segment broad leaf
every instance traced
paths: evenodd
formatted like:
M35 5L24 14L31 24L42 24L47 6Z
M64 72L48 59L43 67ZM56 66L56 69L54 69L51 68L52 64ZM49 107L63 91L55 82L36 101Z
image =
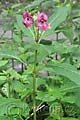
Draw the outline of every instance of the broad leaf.
M1 60L0 63L0 67L1 67L7 64L8 62L8 60Z
M49 21L51 28L46 31L43 36L47 36L53 34L54 33L56 28L59 27L62 22L66 20L66 18L68 15L70 11L70 6L69 5L67 6L58 8L55 12L56 13L53 13L51 17L50 16Z
M47 92L45 92L39 91L37 96L36 99L48 102L56 101L54 100L58 99L62 98L62 95L65 94L61 92L57 89L51 89Z
M19 57L18 53L16 52L16 48L15 50L12 48L4 48L0 50L0 57L9 58L13 58L21 62L23 62ZM3 62L2 60L1 64L4 65L9 61L5 61Z
M62 75L68 78L72 81L79 86L80 86L80 72L78 72L76 68L73 66L69 64L65 63L52 63L54 64L49 64L49 68L47 68L47 70L53 72L57 74Z
M63 28L63 34L72 42L74 37L73 28L71 27L65 27L67 28Z
M0 116L0 120L16 120L16 119L10 116L9 117L5 116Z
M28 111L29 109L27 104L20 101L19 99L9 98L0 97L0 114L1 116L5 114L10 114L10 112L12 109L13 108L18 108L23 110L24 111L27 107ZM17 113L16 112L16 114L17 114Z
M16 80L14 81L12 81L12 86L13 90L18 91L16 92L20 92L24 91L25 87L22 83Z
M6 80L6 76L0 76L0 85L4 84Z
M75 97L71 96L64 96L61 100L62 102L75 103Z
M77 101L75 101L77 106L79 106L80 108L80 89L79 87L76 91L75 89L75 100Z
M62 120L80 120L78 118L74 118L69 117L65 118L62 118Z
M35 0L29 4L26 8L27 9L31 10L32 9L36 9L34 8L38 6L45 0Z

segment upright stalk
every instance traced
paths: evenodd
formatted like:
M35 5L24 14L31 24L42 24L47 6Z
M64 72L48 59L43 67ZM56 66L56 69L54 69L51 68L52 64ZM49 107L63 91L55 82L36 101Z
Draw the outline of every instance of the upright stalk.
M11 88L10 83L10 78L8 78L8 90L7 88L8 92L8 98L12 97L11 96L11 90L10 86Z
M15 66L14 62L14 59L12 57L12 66L13 70ZM13 42L13 28L12 30L12 34L11 32L12 40Z
M58 41L58 33L56 33L56 41ZM56 52L56 54L55 59L58 60L58 56Z
M21 40L22 42L21 41L21 46L23 46L23 33L21 29L20 34ZM25 64L21 63L21 72L25 71L24 70L24 65Z
M34 120L36 120L36 91L37 93L36 88L36 73L37 59L37 54L38 52L35 48L34 58L34 62L33 75L33 110L34 118L33 116ZM35 37L35 41L37 45L39 41L39 31L37 29L37 35Z
M36 95L36 71L37 59L37 50L35 50L35 57L34 62L33 75L33 108L34 120L36 120L36 97L35 99Z

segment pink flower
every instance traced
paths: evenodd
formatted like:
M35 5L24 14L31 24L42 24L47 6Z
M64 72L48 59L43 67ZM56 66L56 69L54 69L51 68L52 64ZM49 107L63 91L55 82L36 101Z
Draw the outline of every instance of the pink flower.
M42 21L42 20L46 22L48 20L48 16L44 13L43 12L39 14L38 17L38 22Z
M48 23L46 22L38 22L38 29L44 31L48 29Z
M33 23L32 17L30 13L26 12L25 12L21 15L23 15L23 20L24 18L23 23L25 26L26 27L30 27Z
M23 16L24 19L28 17L31 18L32 18L31 14L27 12L23 12L22 16Z
M48 22L47 24L48 16L44 13L43 12L39 14L38 17L38 29L44 31L48 29L49 27Z
M30 27L33 23L33 22L31 18L26 18L23 20L23 24L26 26L24 27Z

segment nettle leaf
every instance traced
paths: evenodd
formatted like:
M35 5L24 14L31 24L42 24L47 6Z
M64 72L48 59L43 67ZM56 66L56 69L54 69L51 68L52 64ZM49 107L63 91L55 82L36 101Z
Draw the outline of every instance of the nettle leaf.
M6 71L9 75L10 73L10 78L14 78L19 79L21 78L21 75L15 70L11 68Z
M6 76L0 76L0 85L4 84L6 80Z
M62 97L64 93L60 92L59 89L51 89L50 87L50 90L48 92L38 91L38 95L37 95L36 99L43 101L50 102L55 101L57 99L63 98Z
M37 96L36 99L43 101L50 102L55 100L55 97L49 95L48 92L45 92L39 91Z
M37 56L38 61L44 60L46 56L50 54L51 52L50 46L46 45L46 48L45 45L41 45L41 43L38 47L38 58Z
M38 52L37 61L39 62L45 59L45 57L51 53L52 47L53 46L47 45L46 46L42 44L37 44L33 43L32 45L32 49L35 50L39 51ZM33 51L32 50L32 52L33 52Z
M61 100L62 102L75 103L75 97L73 96L64 96Z
M69 52L68 51L68 46L64 43L60 43L56 41L54 43L53 41L52 47L52 51L53 53L57 53L61 54Z
M15 80L11 82L12 87L15 91L20 92L24 91L25 88L26 90L25 86L19 81Z
M14 41L19 44L22 42L22 41L19 35L13 34Z
M36 0L32 2L25 8L30 10L33 9L41 4L44 0Z
M62 120L80 120L77 118L65 117L67 118L62 118Z
M44 84L45 85L46 84L46 80L43 78L38 78L37 81L37 87L39 87L39 86Z
M18 26L20 29L21 31L22 29L22 31L25 35L29 37L33 37L34 39L34 33L32 27L28 28L25 27L22 22L23 22L23 19L21 15L16 15L16 18Z
M77 85L80 86L80 72L78 71L77 70L75 67L67 63L51 63L53 64L49 64L47 69L48 71L53 72L60 75L64 76L68 78L72 81Z
M75 90L75 100L77 101L75 101L77 106L79 106L80 108L80 88L79 88Z
M66 20L66 18L68 15L70 11L70 5L68 5L64 7L60 7L55 10L55 14L54 12L52 15L51 17L50 15L49 22L51 26L51 28L46 31L43 36L48 36L54 33L56 28L59 27L62 22Z
M19 3L12 5L11 8L14 9L21 6L21 3Z
M13 108L19 108L19 110L25 111L26 107L29 111L28 105L25 103L20 101L19 99L9 98L0 97L0 116L4 115L4 114L8 115L6 114L10 114L10 112L12 109ZM18 114L17 112L16 114ZM28 113L27 112L27 114L28 114Z
M12 48L4 48L0 50L0 57L9 58L9 59L13 58L21 62L23 62L20 58L17 52L17 51ZM1 63L4 64L5 64L9 61L5 61L3 62Z
M0 67L5 66L8 62L8 60L1 60L0 63Z
M55 2L52 0L48 0L44 2L43 1L42 6L43 10L46 10L55 6Z
M11 116L7 117L8 116L0 116L0 120L17 120L15 119Z
M73 29L72 27L65 27L67 28L63 28L63 34L71 41L73 41L74 36Z

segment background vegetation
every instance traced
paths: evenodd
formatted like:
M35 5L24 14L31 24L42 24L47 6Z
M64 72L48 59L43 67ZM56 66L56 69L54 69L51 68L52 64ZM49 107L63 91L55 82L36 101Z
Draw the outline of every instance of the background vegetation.
M37 120L80 120L80 4L79 0L38 0L30 1L32 0L17 1L13 1L2 0L0 4L0 11L1 9L0 20L1 20L0 27L3 32L0 33L0 120L33 120L33 82L33 77L32 72L33 74L34 58L35 50L39 51L37 57L36 76L37 83L36 100L36 108ZM51 23L51 27L49 30L45 31L41 39L40 44L35 44L33 33L33 29L32 26L29 30L23 26L22 21L22 13L25 11L29 11L33 15L37 14L38 11L43 11L48 14L49 18L49 23ZM9 30L11 35L12 36L4 36ZM51 35L55 35L57 37L51 37ZM62 37L59 35L63 35Z

